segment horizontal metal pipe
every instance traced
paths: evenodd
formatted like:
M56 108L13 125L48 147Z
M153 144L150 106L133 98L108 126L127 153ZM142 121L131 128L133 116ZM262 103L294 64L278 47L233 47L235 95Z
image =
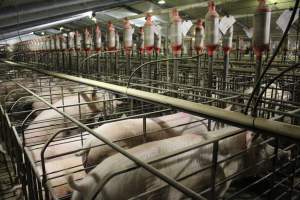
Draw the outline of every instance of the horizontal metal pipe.
M24 86L16 82L18 86L22 88L30 94L37 98L60 114L68 119L77 125L81 128L87 131L95 137L97 138L108 145L115 150L128 158L138 165L142 167L149 172L163 180L165 182L169 184L189 197L191 197L194 199L199 199L203 200L206 199L189 188L177 182L172 178L162 173L158 170L152 166L144 162L138 158L132 155L122 148L104 137L96 133L94 130L83 124L81 122L60 110L45 100L41 97L40 97L30 90L28 89ZM45 152L45 146L44 147L41 152L42 163L44 163L43 156ZM50 138L45 145L46 145L47 147L52 140L52 138ZM45 165L42 165L43 171L44 176L45 174ZM51 136L54 137L56 136Z
M112 84L70 75L54 72L43 70L33 67L23 63L22 64L9 61L3 61L7 64L18 67L30 69L41 73L60 78L100 88L134 97L140 99L170 107L176 108L183 111L190 113L217 120L237 126L268 134L273 134L277 136L286 137L291 138L296 140L300 140L300 126L292 125L280 122L270 120L262 118L256 118L240 113L229 111L219 108L189 101L172 97L162 95L129 88Z

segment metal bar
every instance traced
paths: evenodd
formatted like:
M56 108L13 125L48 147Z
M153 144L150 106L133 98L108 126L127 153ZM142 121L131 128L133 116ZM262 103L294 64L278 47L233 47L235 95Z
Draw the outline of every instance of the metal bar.
M69 75L55 72L52 72L31 67L26 64L21 64L9 61L5 61L7 64L18 67L30 69L45 74L64 79L100 88L134 97L135 98L142 99L147 101L156 103L170 107L173 107L186 112L221 121L230 124L257 131L263 132L267 134L273 134L277 136L283 137L287 137L300 141L300 135L298 134L300 131L300 127L284 123L261 118L257 118L239 113L228 111L223 109L184 100L153 93L143 91L124 87L112 84Z
M150 165L135 157L130 154L125 150L117 145L113 143L104 137L101 136L91 129L74 118L56 108L42 98L37 95L25 87L18 83L15 83L29 93L34 96L65 117L80 127L92 134L92 135L108 145L131 160L151 173L158 177L186 195L195 199L205 199L192 190L177 182L172 178L162 173ZM43 164L42 166L43 170L43 174L45 174L45 165ZM41 155L43 155L45 151L44 147L42 151L41 150ZM50 143L52 141L51 137L47 142L46 144ZM44 161L41 162L44 163Z

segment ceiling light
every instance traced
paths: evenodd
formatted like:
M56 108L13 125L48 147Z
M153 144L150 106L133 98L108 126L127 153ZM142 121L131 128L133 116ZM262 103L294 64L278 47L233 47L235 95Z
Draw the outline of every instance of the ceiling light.
M165 0L159 0L158 3L159 4L161 5L166 3Z
M42 32L41 31L41 35L44 35L46 33Z
M98 20L94 17L92 17L91 20L96 23L97 21Z
M96 23L97 21L96 17L96 13L94 12L93 12L91 17L90 17L92 21Z

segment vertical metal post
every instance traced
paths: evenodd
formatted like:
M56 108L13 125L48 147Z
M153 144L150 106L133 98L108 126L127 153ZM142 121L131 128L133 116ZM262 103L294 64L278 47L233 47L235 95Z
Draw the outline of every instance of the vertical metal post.
M156 62L155 70L154 71L154 75L153 79L156 80L158 80L158 72L160 71L159 68L159 62ZM158 61L158 58L159 52L155 52L155 60Z
M213 53L212 55L208 55L208 87L209 91L208 89L207 94L208 97L212 97L212 93L210 89L212 89L213 83ZM208 119L208 130L211 131L211 119Z
M296 171L298 164L298 159L299 155L298 157L299 148L297 144L294 148L295 148L294 151L292 151L293 158L290 160L295 160L293 161L292 162L292 173L290 177L289 178L290 186L289 190L288 199L292 200L293 194L295 187L294 189L295 183L295 179Z
M208 88L211 89L212 89L213 83L213 55L209 55L211 56L208 56ZM211 97L212 95L210 89L207 94L208 97Z
M80 69L79 68L79 63L80 65L79 60L79 52L77 49L76 54L76 68L75 72L78 73L79 73Z
M147 67L146 71L147 75L146 76L149 81L149 86L151 86L151 81L150 81L152 78L151 74L152 72L152 68L151 70L152 66L153 65L149 64ZM151 62L151 55L149 52L148 58L149 62ZM152 92L153 92L153 89L148 89Z
M108 75L113 73L114 69L113 71L114 68L112 67L113 63L112 58L112 53L109 53L109 62Z
M81 96L79 91L78 93L78 103L79 115L79 119L80 121L82 117L81 116L81 103L80 105L81 101Z
M131 58L132 60L131 54L130 52L128 60L128 64L127 68L128 66L126 74L127 75L129 76L131 73L132 65Z
M226 86L228 73L229 67L229 58L230 54L229 56L229 51L224 51L224 63L223 78L223 85L222 90L226 90Z
M59 70L60 60L59 62L60 58L60 54L58 50L57 52L57 56L56 63L56 69L55 70L59 71Z
M212 162L211 175L211 179L210 184L211 184L210 188L211 188L210 194L210 198L211 200L215 200L216 198L215 185L217 170L218 153L218 150L219 146L218 141L217 141L213 143L213 149Z
M114 72L115 76L116 75L120 73L120 70L118 64L118 52L115 52L115 59Z
M109 64L108 55L106 52L105 57L105 75L108 75L109 73Z
M68 67L69 68L68 71L72 73L73 68L72 67L72 50L69 50L68 55L69 60Z
M296 45L295 59L295 63L299 62L300 60L300 48L299 41L300 27L300 20L298 20L297 30ZM299 16L300 14L300 8L299 10ZM298 62L297 59L297 54L298 56Z
M97 75L100 76L101 72L100 60L100 56L98 51L97 53L98 54L97 57L97 62L96 60L97 66Z
M147 141L146 137L147 139L146 130L146 117L144 114L143 119L143 140L145 144Z
M197 86L201 86L201 73L202 75L201 66L201 60L199 55L199 51L197 54L198 55L197 60L197 75L195 85Z
M65 52L66 51L62 50L62 72L65 72Z
M262 67L262 55L257 55L256 57L256 61L255 76L255 83L256 85L261 75ZM260 92L260 84L256 93L253 100L254 100L253 103L254 105L257 99L255 96L257 96ZM257 114L257 110L253 110L252 114L256 117L258 113Z
M270 200L274 199L273 193L275 182L275 177L276 165L278 157L279 140L278 138L275 138L274 156L272 160L272 170L271 183L270 187L271 187L270 191L268 193L268 199ZM255 148L257 148L256 146Z
M85 63L85 70L83 70L86 75L89 75L90 73L90 71L89 66L90 68L89 64L89 60L87 59L89 55L89 53L86 49L85 54L85 59L84 57Z

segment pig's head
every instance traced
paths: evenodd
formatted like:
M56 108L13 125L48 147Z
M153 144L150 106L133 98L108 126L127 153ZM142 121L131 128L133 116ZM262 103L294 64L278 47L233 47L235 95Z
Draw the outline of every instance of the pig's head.
M89 107L93 113L95 113L102 112L104 109L104 105L103 101L112 99L116 98L116 95L108 93L108 92L96 90L93 90L92 94L90 96L86 94L83 93L81 94L84 99L88 102L90 102L94 101L95 103L92 103L88 104ZM121 104L123 102L121 101L116 100L112 101L107 101L106 104L106 112L109 112L106 114L109 114L113 112L117 106ZM96 102L97 101L102 101L100 102Z
M247 172L247 175L254 176L258 176L267 173L271 170L272 170L273 159L275 155L275 148L267 143L268 142L264 142L264 139L260 136L257 138L253 137L256 135L252 132L250 136L248 133L246 141L248 149L246 156L245 168L252 166L252 168L248 174ZM290 151L285 151L281 149L278 149L278 153L277 166L286 163L290 158Z

